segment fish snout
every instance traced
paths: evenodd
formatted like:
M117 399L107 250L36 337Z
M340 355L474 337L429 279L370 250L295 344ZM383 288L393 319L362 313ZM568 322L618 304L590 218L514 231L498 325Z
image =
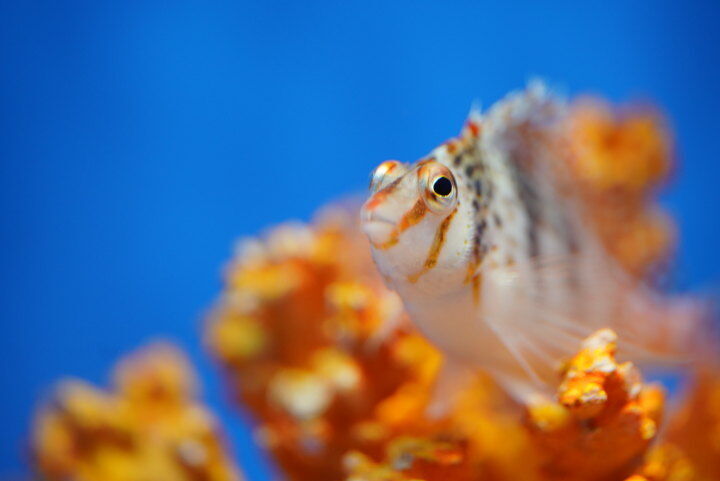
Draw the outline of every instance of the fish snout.
M384 212L383 204L375 202L372 196L361 209L361 221L362 229L373 245L378 246L385 245L392 241L394 237L396 222L388 212Z

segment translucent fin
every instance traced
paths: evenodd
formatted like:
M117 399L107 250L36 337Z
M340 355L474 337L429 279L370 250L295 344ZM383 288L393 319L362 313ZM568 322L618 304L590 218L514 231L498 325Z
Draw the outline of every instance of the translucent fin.
M432 391L431 397L426 410L426 414L432 419L440 419L449 413L457 401L460 394L472 381L475 374L473 370L463 363L455 362L452 357L446 356L436 378Z
M668 345L673 322L683 322L681 313L668 312L669 303L610 267L597 268L591 277L582 271L589 267L588 260L571 256L542 258L522 267L506 267L483 269L483 303L481 316L515 359L523 372L519 373L510 366L499 366L497 375L517 384L554 385L561 362L572 356L579 350L584 339L600 328L612 328L620 338L619 348L621 356L636 362L674 364L688 360Z
M481 101L475 99L472 103L467 118L468 121L473 122L477 124L481 123L483 118Z

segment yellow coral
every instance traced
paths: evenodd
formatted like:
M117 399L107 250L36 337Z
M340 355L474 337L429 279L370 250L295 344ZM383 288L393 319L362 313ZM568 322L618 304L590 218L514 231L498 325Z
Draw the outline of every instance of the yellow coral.
M573 185L583 201L587 218L596 230L607 251L612 255L630 272L642 277L652 273L667 257L676 237L673 225L669 218L652 200L653 195L670 170L672 148L669 134L658 113L626 109L622 115L600 100L581 99L573 104L567 123L568 154L566 158Z
M558 403L547 401L529 409L528 424L535 444L541 453L543 469L548 477L560 479L609 479L613 474L631 471L637 458L642 455L657 432L657 425L662 408L662 392L657 386L643 386L638 370L629 363L618 364L615 359L616 336L611 330L601 330L587 339L579 353L567 363L557 397Z
M357 244L362 238L340 216L328 213L317 228L297 226L272 231L265 241L248 241L229 269L227 287L206 329L206 341L215 357L221 361L234 390L261 421L261 439L273 452L290 477L297 479L337 479L342 476L341 456L357 444L373 449L389 434L383 416L391 416L401 399L401 392L418 383L431 383L421 363L403 358L403 340L410 336L399 299L384 288L374 271L365 245L360 251ZM282 289L270 289L265 283L278 273L290 276ZM426 345L424 353L435 351Z
M597 100L582 99L575 103L573 112L570 118L570 139L576 153L575 164L581 179L594 188L606 191L614 190L643 191L663 179L670 167L671 144L669 135L658 115L648 111L642 112L632 111L620 116L605 104Z
M242 478L226 453L214 418L196 399L194 380L186 360L178 351L167 345L154 345L125 359L115 372L115 392L104 392L79 381L68 381L60 386L54 402L43 407L37 415L33 436L33 451L38 469L47 480L109 481L141 481L145 480L188 481L200 479L216 481L237 481Z
M697 372L687 394L686 401L676 416L670 422L668 437L671 442L683 449L686 455L692 462L701 479L713 479L720 480L720 361L716 345L713 350L703 354L711 360Z
M639 472L631 476L625 481L691 481L697 479L697 474L693 465L684 452L676 446L668 444L653 447L648 453L643 463L637 471Z
M383 463L374 462L366 456L356 452L349 454L345 460L346 469L350 472L347 481L409 481L422 479L426 481L437 481L449 479L460 481L476 479L463 446L455 443L440 441L433 441L421 438L411 437L401 437L389 443L387 458Z

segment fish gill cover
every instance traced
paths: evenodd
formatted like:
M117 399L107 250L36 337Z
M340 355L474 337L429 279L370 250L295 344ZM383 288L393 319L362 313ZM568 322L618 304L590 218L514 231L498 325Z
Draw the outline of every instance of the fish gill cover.
M398 296L385 287L372 262L367 242L359 230L357 209L340 204L323 208L312 223L279 225L258 239L243 240L226 270L224 288L203 327L202 337L209 353L222 370L232 404L253 416L257 441L270 453L286 479L297 481L504 480L608 480L659 481L720 480L720 354L709 330L697 333L698 361L687 367L691 379L678 407L669 408L664 387L644 381L638 366L624 360L616 332L600 329L575 347L575 355L558 367L553 396L521 402L507 394L490 376L478 371L472 382L453 396L443 413L430 413L443 355L412 326ZM114 481L239 480L241 468L233 463L216 419L197 399L191 367L175 347L153 344L119 362L112 391L104 391L76 380L61 383L54 398L38 410L32 433L33 462L43 480ZM672 219L658 206L655 196L671 167L673 148L670 134L658 112L629 108L616 108L596 99L573 100L562 134L564 155L557 157L577 187L584 214L609 255L638 281L652 283L672 254L676 238Z

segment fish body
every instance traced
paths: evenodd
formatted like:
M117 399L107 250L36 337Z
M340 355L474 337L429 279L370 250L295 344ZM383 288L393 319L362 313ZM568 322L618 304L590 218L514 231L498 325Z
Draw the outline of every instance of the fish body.
M400 295L409 314L418 327L453 360L490 371L512 391L522 394L544 388L555 378L558 365L578 348L582 339L601 327L614 328L633 353L653 357L648 342L661 331L644 321L667 307L648 289L633 280L614 265L584 221L581 207L558 157L564 154L562 124L568 113L567 104L548 93L542 85L535 85L498 103L485 116L473 111L460 136L448 141L412 165L390 160L376 168L371 185L372 194L362 208L362 225L371 243L374 260L387 283Z

